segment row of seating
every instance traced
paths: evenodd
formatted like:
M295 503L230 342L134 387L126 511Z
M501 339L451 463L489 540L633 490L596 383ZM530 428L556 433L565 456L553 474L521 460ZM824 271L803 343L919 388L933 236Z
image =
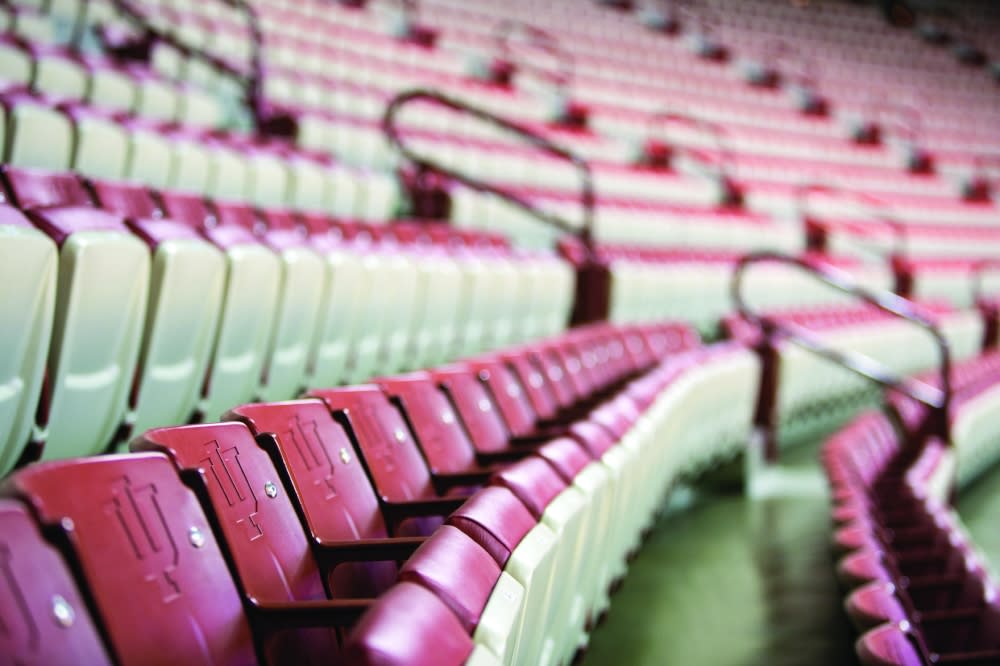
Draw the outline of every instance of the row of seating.
M871 306L852 306L841 305L762 310L768 318L785 326L791 326L827 346L844 353L859 354L875 359L887 369L903 377L929 371L940 363L933 339L924 332ZM777 363L776 425L786 434L798 431L814 432L837 427L863 406L873 404L878 396L877 387L849 370L834 364L779 336L776 341ZM937 325L948 344L954 359L972 362L980 357L986 323L980 313L974 310L957 310L941 303L917 302L912 306ZM724 318L723 327L728 337L753 348L760 344L760 333L757 327L736 314Z
M219 663L329 663L338 656L347 663L568 663L608 602L608 592L675 478L734 452L748 427L755 374L753 356L735 346L701 347L690 329L676 325L618 327L602 324L461 363L346 388L315 390L299 401L242 405L225 414L226 422L152 429L131 442L135 453L32 464L7 478L0 503L8 594L0 598L5 617L22 618L8 636L14 657L52 663ZM713 420L707 416L721 394L732 408ZM346 630L364 613L351 635Z
M981 417L983 404L995 414L998 358L996 351L956 364L952 376L954 395L950 415L951 443L934 437L921 447L914 435L928 416L928 407L897 392L887 396L896 425L888 415L866 412L840 431L824 446L823 460L832 488L836 548L840 556L837 573L849 593L844 607L861 636L855 646L863 664L870 665L945 663L968 664L993 663L1000 658L1000 607L997 602L997 589L988 565L969 538L958 515L948 504L956 492L998 459L995 443L998 433ZM936 385L934 374L919 376L925 383Z
M495 347L553 334L567 325L573 294L573 277L568 265L551 255L516 252L496 237L457 231L441 225L364 225L317 215L302 217L283 209L261 209L110 181L82 181L72 174L4 167L5 198L28 215L10 206L2 208L3 298L19 316L6 317L3 332L4 403L2 470L7 471L23 452L34 425L32 456L51 458L96 453L122 438L121 425L138 430L218 415L229 406L260 397L273 400L293 397L304 387L363 381L375 374L420 368Z

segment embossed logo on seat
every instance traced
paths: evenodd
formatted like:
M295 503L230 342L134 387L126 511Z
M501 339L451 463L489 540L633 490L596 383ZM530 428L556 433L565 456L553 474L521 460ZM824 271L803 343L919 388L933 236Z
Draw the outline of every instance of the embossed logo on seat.
M129 476L123 476L111 484L112 499L104 505L105 512L114 517L122 528L129 547L144 575L144 579L158 587L163 603L170 603L182 595L178 583L172 575L178 564L178 549L170 532L157 496L158 491L154 482L135 488ZM121 549L123 556L129 549Z

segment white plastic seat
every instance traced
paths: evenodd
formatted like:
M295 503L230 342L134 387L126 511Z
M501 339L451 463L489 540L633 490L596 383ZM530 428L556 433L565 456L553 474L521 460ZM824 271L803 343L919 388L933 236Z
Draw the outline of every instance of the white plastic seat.
M216 334L226 277L226 265L222 253L188 228L176 223L160 221L138 221L131 224L134 232L146 241L152 252L151 288L139 361L138 389L132 412L133 431L138 433L154 427L166 426L189 421L197 405Z
M26 85L31 82L34 63L30 55L17 44L6 41L0 41L0 70L3 74L3 79L12 84L22 84Z
M317 241L316 246L321 252L326 262L328 287L325 298L325 306L320 312L320 319L317 329L317 340L313 345L313 357L310 361L311 372L310 383L312 387L330 387L345 383L349 358L354 346L356 322L364 320L364 314L371 286L369 273L364 265L362 256L357 248L334 241L326 244Z
M98 107L122 111L133 111L137 109L139 91L133 79L123 72L110 66L102 66L98 65L91 68L90 75L90 83L87 93L87 98L90 103Z
M35 410L41 390L53 323L57 268L57 247L46 235L36 230L13 208L0 206L0 299L6 311L0 321L0 476L10 470L29 439L34 420Z
M38 168L59 171L69 169L73 146L73 126L69 118L64 114L23 96L13 96L4 107L6 133L5 162L21 167Z
M134 126L130 128L130 143L128 164L126 168L126 178L131 181L138 182L155 189L166 189L171 186L174 157L174 149L169 138L152 128Z
M214 419L233 406L254 400L258 392L262 370L266 362L272 327L276 315L281 279L281 264L276 254L256 241L247 230L235 226L217 228L208 232L209 237L224 254L226 265L226 280L207 379L198 409L206 418Z
M35 54L35 63L32 87L36 91L56 98L78 100L85 97L89 83L88 73L82 65L70 58L58 53L40 51Z
M73 170L92 178L111 180L120 180L125 177L128 164L131 139L129 132L119 123L109 118L84 112L75 114L74 120L76 144L72 166Z
M36 217L36 224L52 236L64 237L59 250L59 269L55 316L47 374L49 402L40 413L42 419L43 459L51 459L96 454L109 445L124 418L142 336L148 290L150 258L146 246L125 229L114 216L92 209L71 208L46 211Z
M314 355L313 346L317 340L316 334L323 297L327 289L327 269L321 256L293 231L273 231L268 233L267 242L278 257L281 265L278 305L274 315L272 330L260 393L262 400L270 401L290 399L298 395L307 385L308 360Z

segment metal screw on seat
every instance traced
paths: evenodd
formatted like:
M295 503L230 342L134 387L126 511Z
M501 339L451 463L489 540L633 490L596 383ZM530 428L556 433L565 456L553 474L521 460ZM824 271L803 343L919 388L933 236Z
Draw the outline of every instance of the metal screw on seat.
M68 628L72 627L75 621L75 612L68 602L59 594L53 596L52 601L52 608L53 614L58 624L64 628Z
M206 540L204 535L199 528L194 526L189 529L188 535L191 545L199 549L205 546Z

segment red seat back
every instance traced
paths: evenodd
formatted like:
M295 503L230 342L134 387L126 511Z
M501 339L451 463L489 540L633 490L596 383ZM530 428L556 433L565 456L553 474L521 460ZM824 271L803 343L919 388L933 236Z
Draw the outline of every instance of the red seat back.
M73 172L51 172L46 170L22 168L5 165L2 171L3 177L14 204L23 209L63 206L71 207L82 206L86 207L94 206L90 196L83 184Z
M309 395L322 399L329 409L342 415L348 425L365 460L377 492L386 502L400 502L436 496L428 469L402 416L376 385L362 385L348 388L313 391Z
M398 406L407 420L433 473L461 472L476 465L475 450L459 419L458 415L441 389L435 385L430 375L422 372L381 380L378 384Z
M255 433L262 446L269 451L283 473L304 518L306 530L313 542L328 545L365 539L387 539L388 532L373 488L343 428L333 420L326 406L320 400L299 400L277 403L248 404L235 408L225 415L225 419L242 421ZM338 597L371 597L383 592L395 581L397 566L391 562L347 562L336 567L327 581L332 595Z
M501 470L493 476L491 483L508 488L524 505L531 513L538 521L552 500L568 486L552 466L540 457L530 456Z
M326 598L320 575L294 508L267 453L260 448L248 428L240 423L221 423L151 429L132 443L132 450L162 452L171 458L181 473L193 475L199 479L209 503L206 509L214 516L232 556L245 595L261 604Z
M8 479L5 490L31 504L43 524L60 527L65 531L119 663L172 664L257 663L253 643L238 592L207 520L193 492L182 484L171 462L165 455L150 453L41 463L28 467Z
M0 628L0 651L6 664L111 664L94 623L65 563L55 548L46 542L23 504L10 500L0 500Z
M474 372L465 367L456 365L434 370L432 375L437 383L447 394L459 415L467 431L476 450L485 453L497 452L508 448L510 434L501 414L487 388L477 378Z
M418 583L431 591L448 606L461 622L464 629L470 634L474 632L501 572L500 566L484 549L458 528L444 524L409 558L400 571L400 580Z
M465 663L473 648L472 639L453 612L431 592L419 585L402 581L382 596L362 618L352 633L346 648L346 662L355 666L458 666Z
M469 368L476 373L479 380L487 386L510 432L516 436L526 435L534 431L537 418L519 381L505 364L497 359L484 359L468 362Z
M536 525L537 521L526 507L509 489L499 486L488 486L478 491L457 510L449 516L447 523L460 529L484 549L501 568L505 566L511 554L527 533Z

